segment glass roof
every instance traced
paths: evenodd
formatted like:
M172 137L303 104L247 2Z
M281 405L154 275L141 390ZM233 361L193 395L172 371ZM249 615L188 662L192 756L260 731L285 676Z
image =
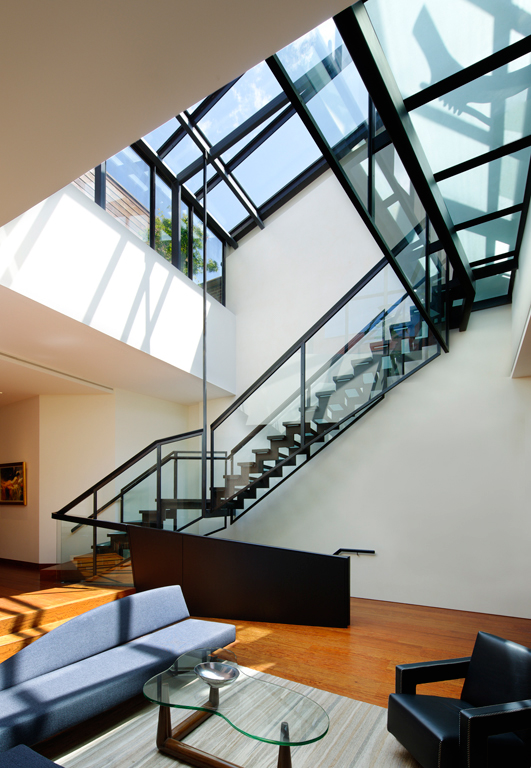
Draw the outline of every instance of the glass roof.
M488 0L410 0L406 3L397 3L392 0L367 0L365 6L410 115L414 127L459 235L466 257L473 267L500 254L512 254L517 247L531 156L531 112L529 94L531 83L531 0L505 0L499 3ZM477 281L476 301L492 299L498 286L501 296L507 295L508 275L499 262L500 273Z
M531 106L528 98L531 85L531 46L524 46L531 33L531 0L448 0L444 4L437 0L366 0L365 5L428 161L471 265L516 250L531 156ZM202 197L202 156L206 152L208 164L208 211L229 235L237 238L261 222L273 202L313 177L309 173L327 168L320 146L299 116L293 95L282 87L268 60L145 136L143 140L199 201ZM356 51L346 46L332 18L278 53L277 58L336 161L344 171L362 203L370 207L381 231L393 238L393 248L415 250L418 237L422 241L426 215L400 157L376 114L373 118L373 138L382 141L372 150L376 159L371 169L369 131L371 101L355 63ZM500 280L488 278L490 287L479 293L490 297L496 285L507 287L507 277L500 264ZM370 173L374 177L375 195L368 194Z

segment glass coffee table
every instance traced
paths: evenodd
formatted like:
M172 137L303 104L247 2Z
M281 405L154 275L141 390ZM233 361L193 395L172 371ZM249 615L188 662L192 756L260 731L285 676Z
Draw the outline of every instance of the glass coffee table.
M159 705L159 719L156 743L159 750L197 768L240 768L232 763L183 743L182 739L213 715L221 717L235 729L247 737L279 746L278 768L291 768L291 747L310 744L323 738L329 730L329 718L324 709L308 697L278 685L251 677L237 663L235 655L227 649L204 648L195 650L180 656L168 670L150 679L143 687L144 695L151 701ZM171 707L196 711L174 728L171 724Z

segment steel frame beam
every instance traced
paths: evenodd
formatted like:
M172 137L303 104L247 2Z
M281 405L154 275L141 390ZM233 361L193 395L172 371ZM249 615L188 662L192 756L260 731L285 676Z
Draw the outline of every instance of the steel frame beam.
M363 4L358 3L335 16L334 21L383 122L420 198L428 216L445 250L464 295L464 307L460 330L466 329L475 293L471 271L440 191L437 186L422 147L414 129L400 93L365 8Z
M299 116L330 166L347 195L357 210L380 249L394 271L421 315L442 348L447 352L448 348L446 341L433 325L424 307L399 266L392 253L365 207L361 202L320 130L314 122L305 104L287 75L277 56L272 56L266 60L272 72L277 78L283 89L288 95Z
M455 90L509 63L531 51L531 35L521 40L496 52L476 63L449 76L413 95L404 99L405 108L410 112Z

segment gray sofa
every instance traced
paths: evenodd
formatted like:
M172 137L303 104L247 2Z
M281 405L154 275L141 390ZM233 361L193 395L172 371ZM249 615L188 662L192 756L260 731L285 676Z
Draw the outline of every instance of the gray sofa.
M104 711L141 692L143 685L149 678L171 666L177 656L194 648L225 646L235 640L235 627L228 624L191 619L180 586L169 586L134 594L91 610L68 621L0 664L0 753L18 744L31 745Z

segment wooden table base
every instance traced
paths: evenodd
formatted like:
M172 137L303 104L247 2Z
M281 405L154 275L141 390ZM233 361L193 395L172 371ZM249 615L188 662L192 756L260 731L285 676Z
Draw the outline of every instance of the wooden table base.
M214 714L214 711L196 711L173 729L171 725L171 708L160 704L156 744L159 751L174 757L196 768L240 768L242 767L217 757L184 743L181 740ZM279 746L279 752L277 768L292 768L290 746Z

